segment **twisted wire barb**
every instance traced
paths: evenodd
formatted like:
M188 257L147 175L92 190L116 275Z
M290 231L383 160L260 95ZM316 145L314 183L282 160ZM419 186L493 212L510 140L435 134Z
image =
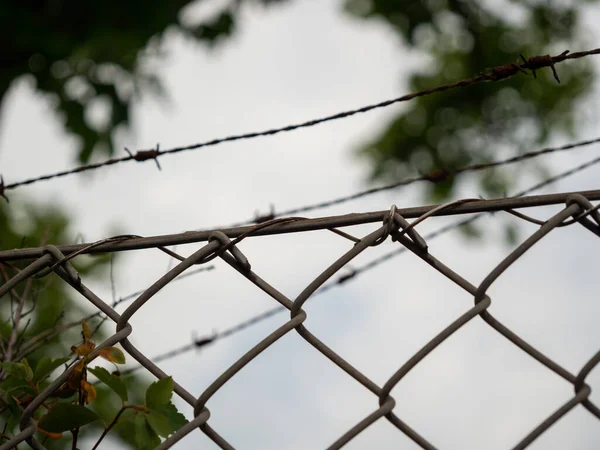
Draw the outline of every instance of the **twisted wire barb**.
M520 72L531 70L535 77L535 71L545 67L550 67L558 80L554 65L567 60L581 58L592 55L600 54L600 48L570 54L568 50L556 56L547 55L535 56L525 60L523 64L512 63L498 66L485 73L480 74L474 77L420 91L366 106L303 122L257 132L228 136L190 145L173 148L161 151L158 145L155 149L143 150L132 153L127 150L128 156L110 159L102 162L84 165L71 169L7 184L0 178L0 196L5 196L5 192L19 187L74 174L93 170L129 161L143 162L149 160L154 160L158 165L158 158L163 155L172 154L213 146L223 143L258 138L315 126L327 122L343 119L357 114L364 113L420 97L457 88L461 88L482 82L497 81L509 78Z

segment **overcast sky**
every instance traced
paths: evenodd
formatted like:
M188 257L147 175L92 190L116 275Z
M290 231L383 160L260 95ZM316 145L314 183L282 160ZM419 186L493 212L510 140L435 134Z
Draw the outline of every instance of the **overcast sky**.
M341 13L340 2L296 1L282 7L245 9L237 34L213 52L173 34L166 39L169 58L157 68L171 97L167 103L146 98L135 106L131 135L123 135L116 148L166 148L298 122L406 94L405 73L421 60L405 52L396 36L381 23L357 21ZM72 176L22 188L11 194L11 206L27 199L64 205L73 218L73 240L80 232L88 242L122 232L156 236L252 219L256 212L267 213L271 203L279 211L348 194L365 187L368 167L354 152L403 107L395 106L308 129L162 157L160 173L152 162L116 165L85 176ZM572 386L529 357L477 317L427 357L392 392L396 414L440 449L509 449L573 395ZM253 361L209 400L210 424L236 448L285 449L325 448L378 407L378 399L307 343L293 331ZM473 305L472 298L408 252L307 303L305 327L380 386L423 345ZM554 231L506 272L489 291L493 302L489 311L527 341L575 374L598 349L600 304L597 300L595 255L600 241L583 227L575 226ZM215 261L216 270L169 285L134 315L131 341L149 357L190 342L193 335L202 336L227 328L277 304L221 261ZM24 81L14 87L3 115L0 137L0 171L7 183L73 166L75 143L63 133L49 105ZM353 244L327 231L247 239L240 246L258 274L292 299ZM161 368L197 397L230 365L290 317L281 314L204 349L162 362ZM431 253L476 285L512 250L500 239L503 226L517 219L498 214L481 220L488 230L485 242L468 243L456 231L430 242ZM532 444L531 449L591 449L600 444L600 423L579 406ZM155 249L121 254L115 276L118 297L149 286L168 268L168 258ZM310 213L317 216L388 209L391 205L416 206L421 200L418 185ZM414 449L418 447L383 418L351 442L346 448ZM598 188L596 167L540 191L545 193ZM546 158L555 173L592 158L599 151L597 146ZM177 449L217 448L198 430L176 445ZM388 242L368 250L351 264L355 268L398 246ZM104 299L111 300L109 279L87 283ZM448 223L448 219L431 219L418 228L422 234ZM540 208L532 213L545 219L561 208ZM596 137L596 125L581 130L580 139ZM465 198L479 195L469 182L460 191ZM358 237L377 228L373 225L353 228ZM598 369L587 378L593 389L600 381ZM187 256L203 245L198 244L177 249ZM535 225L523 224L521 238L535 231ZM191 418L191 407L178 400L181 411ZM201 8L190 11L190 18L206 13ZM534 179L525 176L519 187L527 187Z

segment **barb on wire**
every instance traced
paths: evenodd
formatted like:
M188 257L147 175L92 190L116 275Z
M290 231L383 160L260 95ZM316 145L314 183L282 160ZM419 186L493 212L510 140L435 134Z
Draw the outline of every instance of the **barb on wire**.
M188 352L196 348L203 347L225 338L231 336L280 313L288 311L284 306L276 306L217 333L198 339L194 339L192 343L183 345L151 358L154 363L158 363ZM324 293L354 279L358 276L375 268L408 251L407 247L402 246L380 256L357 268L354 268L347 273L340 276L335 280L323 286L314 293L311 298ZM542 188L580 172L588 168L600 163L600 156L553 176L543 181L516 193L514 197L521 197L532 193ZM471 223L484 216L487 212L481 212L471 217L451 223L423 236L427 241L434 239L460 227ZM123 375L130 374L144 367L140 365L120 372ZM585 213L585 215L600 208L600 204Z
M158 156L160 155L160 147L158 143L155 149L138 151L133 155L127 147L123 148L130 157L130 158L138 162L141 162L149 160L154 160L159 170L163 170L162 169L158 160Z
M572 150L595 144L600 142L600 137L590 139L553 147L547 147L540 150L525 153L505 159L484 163L471 164L457 169L447 169L439 170L417 177L412 177L396 182L382 186L363 190L349 195L326 201L290 209L276 213L274 205L270 205L270 212L262 216L257 212L254 219L204 230L201 231L208 232L216 229L235 228L255 224L261 225L251 230L251 233L278 223L278 218L316 210L344 203L380 192L412 184L421 181L428 181L434 183L445 181L450 177L469 172L474 172L496 167L522 162L526 160L553 153ZM108 242L119 241L142 237L137 235L121 235L101 240L81 247L62 261L55 263L50 270L75 256L88 250ZM184 259L164 246L159 246L158 248L179 261ZM352 238L337 230L331 230L352 240ZM524 216L520 213L510 210L508 211L517 216ZM284 221L296 220L300 218L288 218Z
M389 190L410 185L422 181L427 181L433 183L440 183L460 174L485 170L521 162L538 157L559 152L573 150L595 144L600 143L600 136L592 139L585 140L554 147L549 147L539 150L525 153L512 157L487 163L479 163L467 165L457 169L439 169L420 176L406 178L402 180L381 186L370 188L348 195L329 200L277 212L272 204L268 215L261 216L257 214L256 218L215 228L231 228L253 224L279 217L299 214L334 206Z
M3 186L0 192L43 181L97 169L104 167L129 161L136 161L141 162L151 159L155 161L160 169L158 157L217 145L223 143L258 138L315 126L324 123L336 120L344 119L351 116L390 106L400 102L408 101L416 98L457 88L461 88L482 82L499 81L513 76L517 73L529 70L535 75L535 71L545 67L551 67L558 80L554 65L567 60L585 57L591 55L600 54L600 48L587 51L570 53L568 50L556 56L546 55L530 57L522 64L508 64L495 67L489 72L448 84L439 86L366 106L303 122L257 132L234 135L185 146L177 147L161 151L157 145L156 149L141 150L133 154L127 149L128 156L110 159L103 162L85 165L72 169L40 176L9 184Z

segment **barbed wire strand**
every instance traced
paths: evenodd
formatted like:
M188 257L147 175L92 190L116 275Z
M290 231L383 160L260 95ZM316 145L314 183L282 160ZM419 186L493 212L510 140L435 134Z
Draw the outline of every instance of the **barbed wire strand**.
M600 137L586 140L555 147L549 147L539 150L522 154L502 160L485 163L472 164L455 170L438 170L439 175L433 173L418 177L408 178L398 182L375 188L365 190L346 196L323 202L287 210L279 213L272 212L274 218L315 210L346 202L386 190L407 185L419 181L429 181L433 183L439 183L451 176L455 176L467 172L482 170L520 162L537 157L563 151L572 150L600 142ZM130 301L145 291L141 290L119 298L111 304L113 308L124 302ZM173 281L178 281L199 272L212 270L215 266L208 266L181 275ZM253 221L241 222L221 227L214 227L211 229L230 228L255 223ZM99 316L102 312L98 312L86 317L86 321ZM516 215L531 221L532 219L521 213L511 212ZM69 259L82 252L78 251L69 255ZM62 261L53 265L53 267L59 265ZM182 260L181 256L173 259ZM107 241L103 240L97 244ZM117 235L117 239L122 237Z
M289 310L282 306L278 306L254 316L213 335L196 339L192 342L170 350L151 359L155 363L167 360L188 352L205 346L238 333L275 315ZM407 247L400 247L381 256L341 276L337 280L322 287L313 294L311 298L337 287L385 263L407 251ZM600 157L596 158L546 179L515 194L514 197L521 197L580 172L599 163ZM495 213L496 211L478 213L472 217L451 223L423 236L425 240L431 240L475 221L489 213ZM140 365L121 371L122 375L130 374L144 367Z
M302 206L277 213L273 210L271 215L260 220L256 219L199 231L200 232L211 232L219 229L234 228L256 223L260 225L258 229L277 223L276 219L289 215L311 211L346 202L386 190L408 185L420 181L428 181L434 183L438 183L447 179L464 173L488 169L516 163L537 157L551 154L556 152L573 150L600 142L600 137L576 142L556 147L549 147L539 150L525 153L502 160L494 161L487 163L478 163L469 165L456 169L440 169L434 172L418 177L407 178L398 182L375 188L368 189L349 195L319 203ZM134 238L139 238L143 236L133 235L120 235L97 241L90 244L84 244L60 261L54 264L50 270L81 253L110 242L119 242ZM184 258L163 246L156 247L175 259L180 261ZM353 240L355 239L332 227L331 231ZM523 214L513 211L512 213L523 218ZM251 231L257 231L256 227Z
M126 149L128 156L110 159L102 162L84 165L71 169L7 184L0 178L0 196L5 196L6 190L13 190L19 187L70 175L89 171L130 161L142 162L153 159L158 165L158 158L163 155L172 154L213 146L223 143L258 138L315 126L327 122L343 119L357 114L364 113L420 97L453 89L466 87L477 83L503 80L511 77L520 72L530 71L535 75L535 71L549 66L558 82L559 80L553 65L568 60L581 58L592 55L600 54L600 48L570 54L568 50L556 56L547 55L535 56L528 59L521 64L512 63L494 67L488 72L452 83L435 87L377 103L319 118L299 123L257 132L228 136L186 146L176 147L161 151L158 145L155 149L137 151L134 155Z
M573 150L594 144L600 143L600 137L571 143L556 147L549 147L539 150L525 153L505 159L494 161L487 163L479 163L467 165L457 169L439 169L426 174L415 177L411 177L392 183L377 187L367 189L348 195L329 200L298 207L278 212L272 210L270 214L240 222L213 228L231 228L248 225L255 223L260 223L264 220L270 220L279 217L303 213L338 205L384 191L407 186L420 181L427 181L435 184L445 181L450 178L460 174L484 170L522 162L534 158L560 152Z

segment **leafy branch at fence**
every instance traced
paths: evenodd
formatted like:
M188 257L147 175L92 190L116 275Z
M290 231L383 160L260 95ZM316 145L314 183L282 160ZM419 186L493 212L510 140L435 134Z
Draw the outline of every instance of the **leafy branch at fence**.
M155 149L143 150L132 153L127 150L128 156L118 158L114 158L98 163L83 165L76 168L40 176L9 184L5 184L3 179L0 179L0 195L7 200L6 191L15 189L22 186L101 168L130 161L144 162L150 160L157 161L158 157L217 145L223 143L258 138L315 126L327 122L343 119L360 113L364 113L421 97L458 88L461 88L484 82L494 82L504 80L520 73L527 73L527 69L535 76L537 70L548 67L552 70L555 78L559 81L555 65L566 60L582 58L591 55L600 54L600 47L593 50L571 53L567 50L556 56L546 55L534 56L527 59L523 58L523 63L511 63L497 66L488 71L473 77L423 90L377 103L303 122L256 132L228 136L186 146L176 147L161 151L158 145Z
M171 401L174 386L171 377L164 378L151 384L146 391L144 404L130 404L127 388L118 369L112 372L100 366L88 367L95 357L94 351L97 345L91 339L91 329L85 320L81 322L82 328L82 341L71 348L76 358L41 358L33 371L26 358L16 362L2 362L2 380L0 384L0 394L3 404L2 417L4 421L4 430L0 436L1 441L10 441L12 432L21 420L25 408L51 384L47 378L61 366L70 371L66 380L48 396L34 412L32 417L37 427L38 433L46 439L60 440L65 432L72 432L72 448L77 448L77 444L80 428L97 421L104 422L98 414L88 406L96 400L97 394L95 386L87 380L89 372L117 395L121 402L121 407L108 425L104 424L104 429L93 448L97 448L110 431L120 424L133 420L137 447L141 449L150 449L160 444L161 437L166 438L187 422L184 416L179 413ZM114 364L125 364L125 356L119 348L110 346L100 349L97 355Z

